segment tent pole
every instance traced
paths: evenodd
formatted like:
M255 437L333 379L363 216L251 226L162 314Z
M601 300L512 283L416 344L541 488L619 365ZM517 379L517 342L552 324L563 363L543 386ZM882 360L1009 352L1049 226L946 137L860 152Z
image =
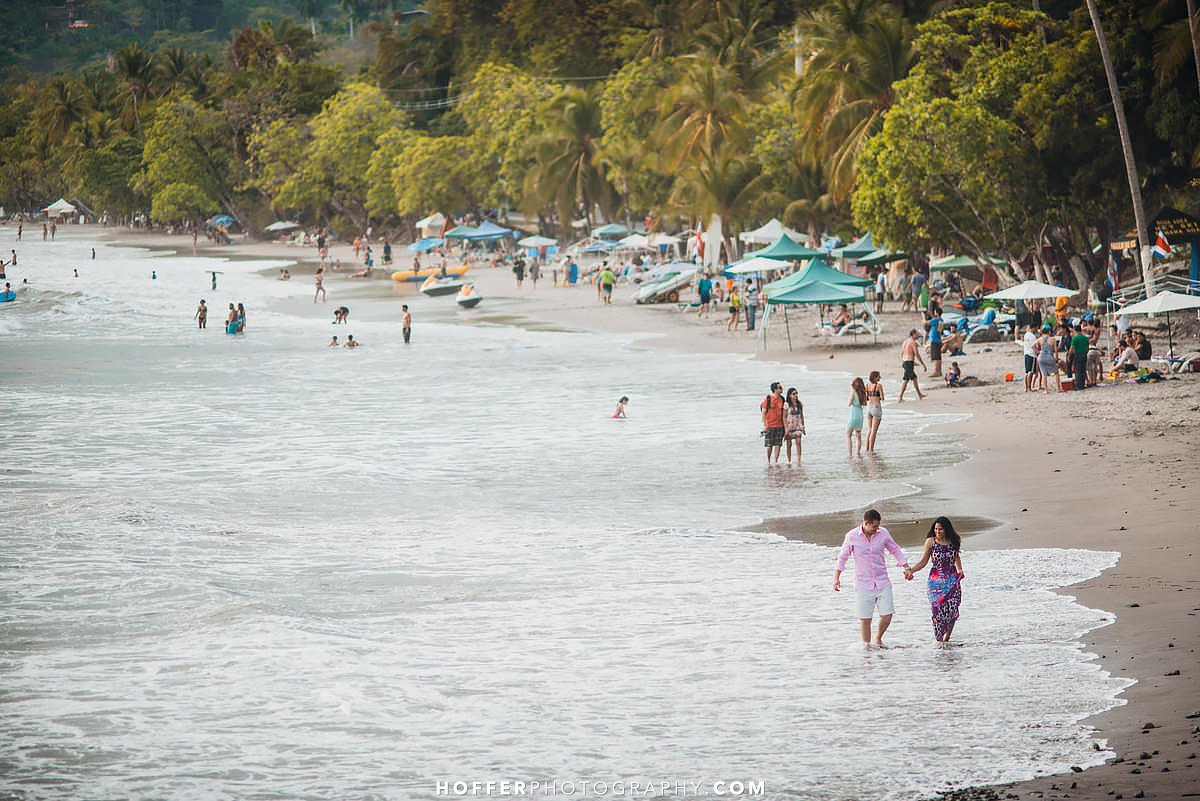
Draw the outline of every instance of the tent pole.
M790 335L790 325L788 321L787 307L785 304L784 309L785 323L785 327L787 332L788 348L790 353L792 350L792 343Z

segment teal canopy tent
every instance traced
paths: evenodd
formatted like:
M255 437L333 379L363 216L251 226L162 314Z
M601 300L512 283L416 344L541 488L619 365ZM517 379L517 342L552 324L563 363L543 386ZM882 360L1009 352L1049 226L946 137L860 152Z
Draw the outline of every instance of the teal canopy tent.
M466 225L460 225L443 234L443 239L468 239L471 235L477 231L474 227Z
M863 237L848 245L838 248L832 249L832 255L837 258L852 259L857 259L872 253L877 249L872 240L870 233L866 233Z
M813 267L823 268L829 272L856 281L860 280L834 270L818 260L814 260L805 271L797 274L801 278L791 286L781 290L777 287L775 291L767 296L768 309L777 306L783 306L789 350L792 349L789 320L787 314L787 307L793 305L821 305L863 303L869 315L873 316L865 303L865 294L862 286L842 283L834 283L814 277L810 272ZM805 274L810 274L808 278L804 278Z
M908 258L907 254L901 253L894 253L884 249L880 249L856 259L856 263L861 266L876 266L906 259Z
M747 254L745 258L765 258L786 261L798 261L823 256L824 252L806 247L796 242L783 233L776 242L764 249Z

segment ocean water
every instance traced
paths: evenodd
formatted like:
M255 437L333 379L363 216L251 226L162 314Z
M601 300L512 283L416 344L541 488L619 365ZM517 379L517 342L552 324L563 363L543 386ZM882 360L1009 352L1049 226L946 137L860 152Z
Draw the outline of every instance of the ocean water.
M0 305L0 454L6 512L0 567L0 790L26 798L417 799L487 794L486 781L539 782L538 797L719 797L733 781L762 783L763 797L915 799L950 786L1015 779L1103 760L1082 718L1112 706L1125 681L1105 674L1073 638L1113 619L1050 590L1093 576L1116 561L1116 553L1057 550L967 552L962 648L933 648L922 582L899 583L891 650L861 652L849 593L829 589L835 549L738 530L765 518L848 510L911 491L914 480L967 452L930 426L940 418L888 405L877 459L847 460L842 436L849 377L726 357L661 353L626 337L519 324L520 304L493 297L471 313L384 283L329 279L329 303L311 303L312 278L270 279L282 262L223 261L108 247L66 228L54 243L22 242L11 280L31 282L17 303ZM809 430L803 467L763 468L757 405L773 379L801 388ZM220 324L229 301L247 304L247 334L227 337ZM401 344L399 303L413 306L414 345ZM199 297L211 305L207 332L190 321ZM356 352L325 346L332 333L364 342ZM619 395L631 396L628 421L608 419ZM331 326L332 307L350 305L352 325ZM206 270L221 270L214 293Z

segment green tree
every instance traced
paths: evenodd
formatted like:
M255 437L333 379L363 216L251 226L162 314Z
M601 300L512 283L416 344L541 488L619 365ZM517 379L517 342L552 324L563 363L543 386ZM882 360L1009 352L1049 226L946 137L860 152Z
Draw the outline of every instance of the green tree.
M237 175L228 124L219 113L203 107L187 97L174 95L161 104L146 133L141 169L133 180L133 188L150 198L152 217L164 220L179 220L180 209L221 208L245 224L246 216L240 207L236 193Z
M840 200L848 197L855 185L859 157L869 138L881 128L884 116L895 100L894 84L907 75L914 58L912 22L885 0L841 0L801 16L798 28L803 42L816 53L804 66L804 74L795 86L795 102L800 121L807 131L804 154L811 164L824 163L829 178L831 194Z
M473 171L473 162L470 157L473 140L466 136L430 136L415 134L406 138L393 159L391 177L396 212L403 215L424 215L435 209L447 214L457 209L477 209L482 176Z
M126 128L140 137L142 133L141 105L150 95L154 74L154 55L137 43L130 43L115 53L115 72L120 87L119 94L123 99L124 104L122 113Z
M497 205L519 201L526 177L533 167L535 159L534 150L530 145L541 134L543 123L540 111L560 87L555 83L537 80L529 73L501 63L487 62L477 68L458 102L457 110L466 124L473 146L470 157L475 163L472 168L488 178L478 192L483 202Z
M351 83L326 102L322 110L308 123L303 151L298 154L299 135L281 132L287 122L277 122L253 138L256 168L256 184L266 192L277 209L302 209L343 216L358 230L366 229L368 218L367 202L370 191L368 172L372 156L384 132L410 127L406 115L392 105L378 88L362 83Z
M1042 221L1030 213L1039 210L1038 196L1044 194L1032 149L1013 123L992 114L970 99L937 99L897 103L887 117L880 134L869 142L862 157L859 186L851 201L856 223L889 245L903 246L932 241L949 244L982 260L991 254L1000 254L1009 262L1034 239ZM1001 173L994 169L997 164L1007 165Z
M599 99L597 91L568 87L560 92L547 107L548 126L534 145L537 163L525 182L527 210L532 211L551 206L557 211L560 225L564 230L570 225L575 207L581 203L590 229L597 205L610 220L615 215L619 202L618 194L608 179L606 171L598 157L599 141L602 131Z

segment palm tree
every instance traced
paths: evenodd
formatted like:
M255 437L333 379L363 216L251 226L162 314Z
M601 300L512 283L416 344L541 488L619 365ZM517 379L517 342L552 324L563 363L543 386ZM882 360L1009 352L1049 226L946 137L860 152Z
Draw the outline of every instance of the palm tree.
M801 124L808 129L803 154L811 164L827 163L830 189L837 202L848 197L856 181L858 160L869 137L880 130L884 116L895 101L894 84L907 75L915 60L912 24L890 5L876 0L841 0L823 11L803 18L799 26L806 43L816 50L794 92L794 99Z
M325 6L325 0L299 0L297 7L301 15L308 19L310 27L310 33L314 39L317 35L316 19L324 14Z
M703 153L715 153L727 144L743 145L748 137L746 126L747 98L739 91L740 85L735 75L721 64L697 56L690 63L677 83L666 92L660 107L662 117L657 129L667 166L675 169L688 162L693 162Z
M45 105L39 109L39 125L50 142L56 144L63 142L77 126L84 122L88 113L88 108L81 93L73 83L60 77L54 79L49 85Z
M1130 136L1117 77L1095 0L1086 0L1089 13L1095 33L1110 92L1122 148L1138 234L1144 286L1147 296L1153 295L1152 253L1137 167L1134 158Z
M140 137L142 132L139 103L149 95L153 76L154 60L152 54L135 41L118 50L115 56L115 72L122 87L121 93L125 98L125 112L131 111L134 131Z
M551 205L557 208L561 225L569 226L576 204L583 204L590 229L593 218L593 210L597 205L610 220L619 205L618 194L608 179L605 169L598 156L599 143L602 132L599 98L597 91L568 87L551 100L548 107L548 125L543 135L534 144L536 163L525 182L526 204L531 211Z
M749 98L756 99L775 84L781 75L785 63L783 50L771 39L765 38L759 29L760 19L750 13L748 7L742 12L751 16L728 14L702 27L697 33L698 53L691 57L719 64L735 76L741 89Z
M1145 24L1152 29L1157 29L1154 39L1154 70L1161 86L1173 81L1190 57L1195 68L1198 87L1200 87L1200 38L1197 31L1197 9L1195 0L1187 0L1187 18L1164 23L1163 19L1177 7L1174 0L1160 0L1146 13Z
M726 254L731 260L735 255L729 239L734 226L745 222L749 210L763 182L759 164L752 159L737 153L735 147L727 144L713 150L700 153L697 162L682 174L676 189L676 202L688 206L701 220L709 220L714 214L723 221L722 230Z

